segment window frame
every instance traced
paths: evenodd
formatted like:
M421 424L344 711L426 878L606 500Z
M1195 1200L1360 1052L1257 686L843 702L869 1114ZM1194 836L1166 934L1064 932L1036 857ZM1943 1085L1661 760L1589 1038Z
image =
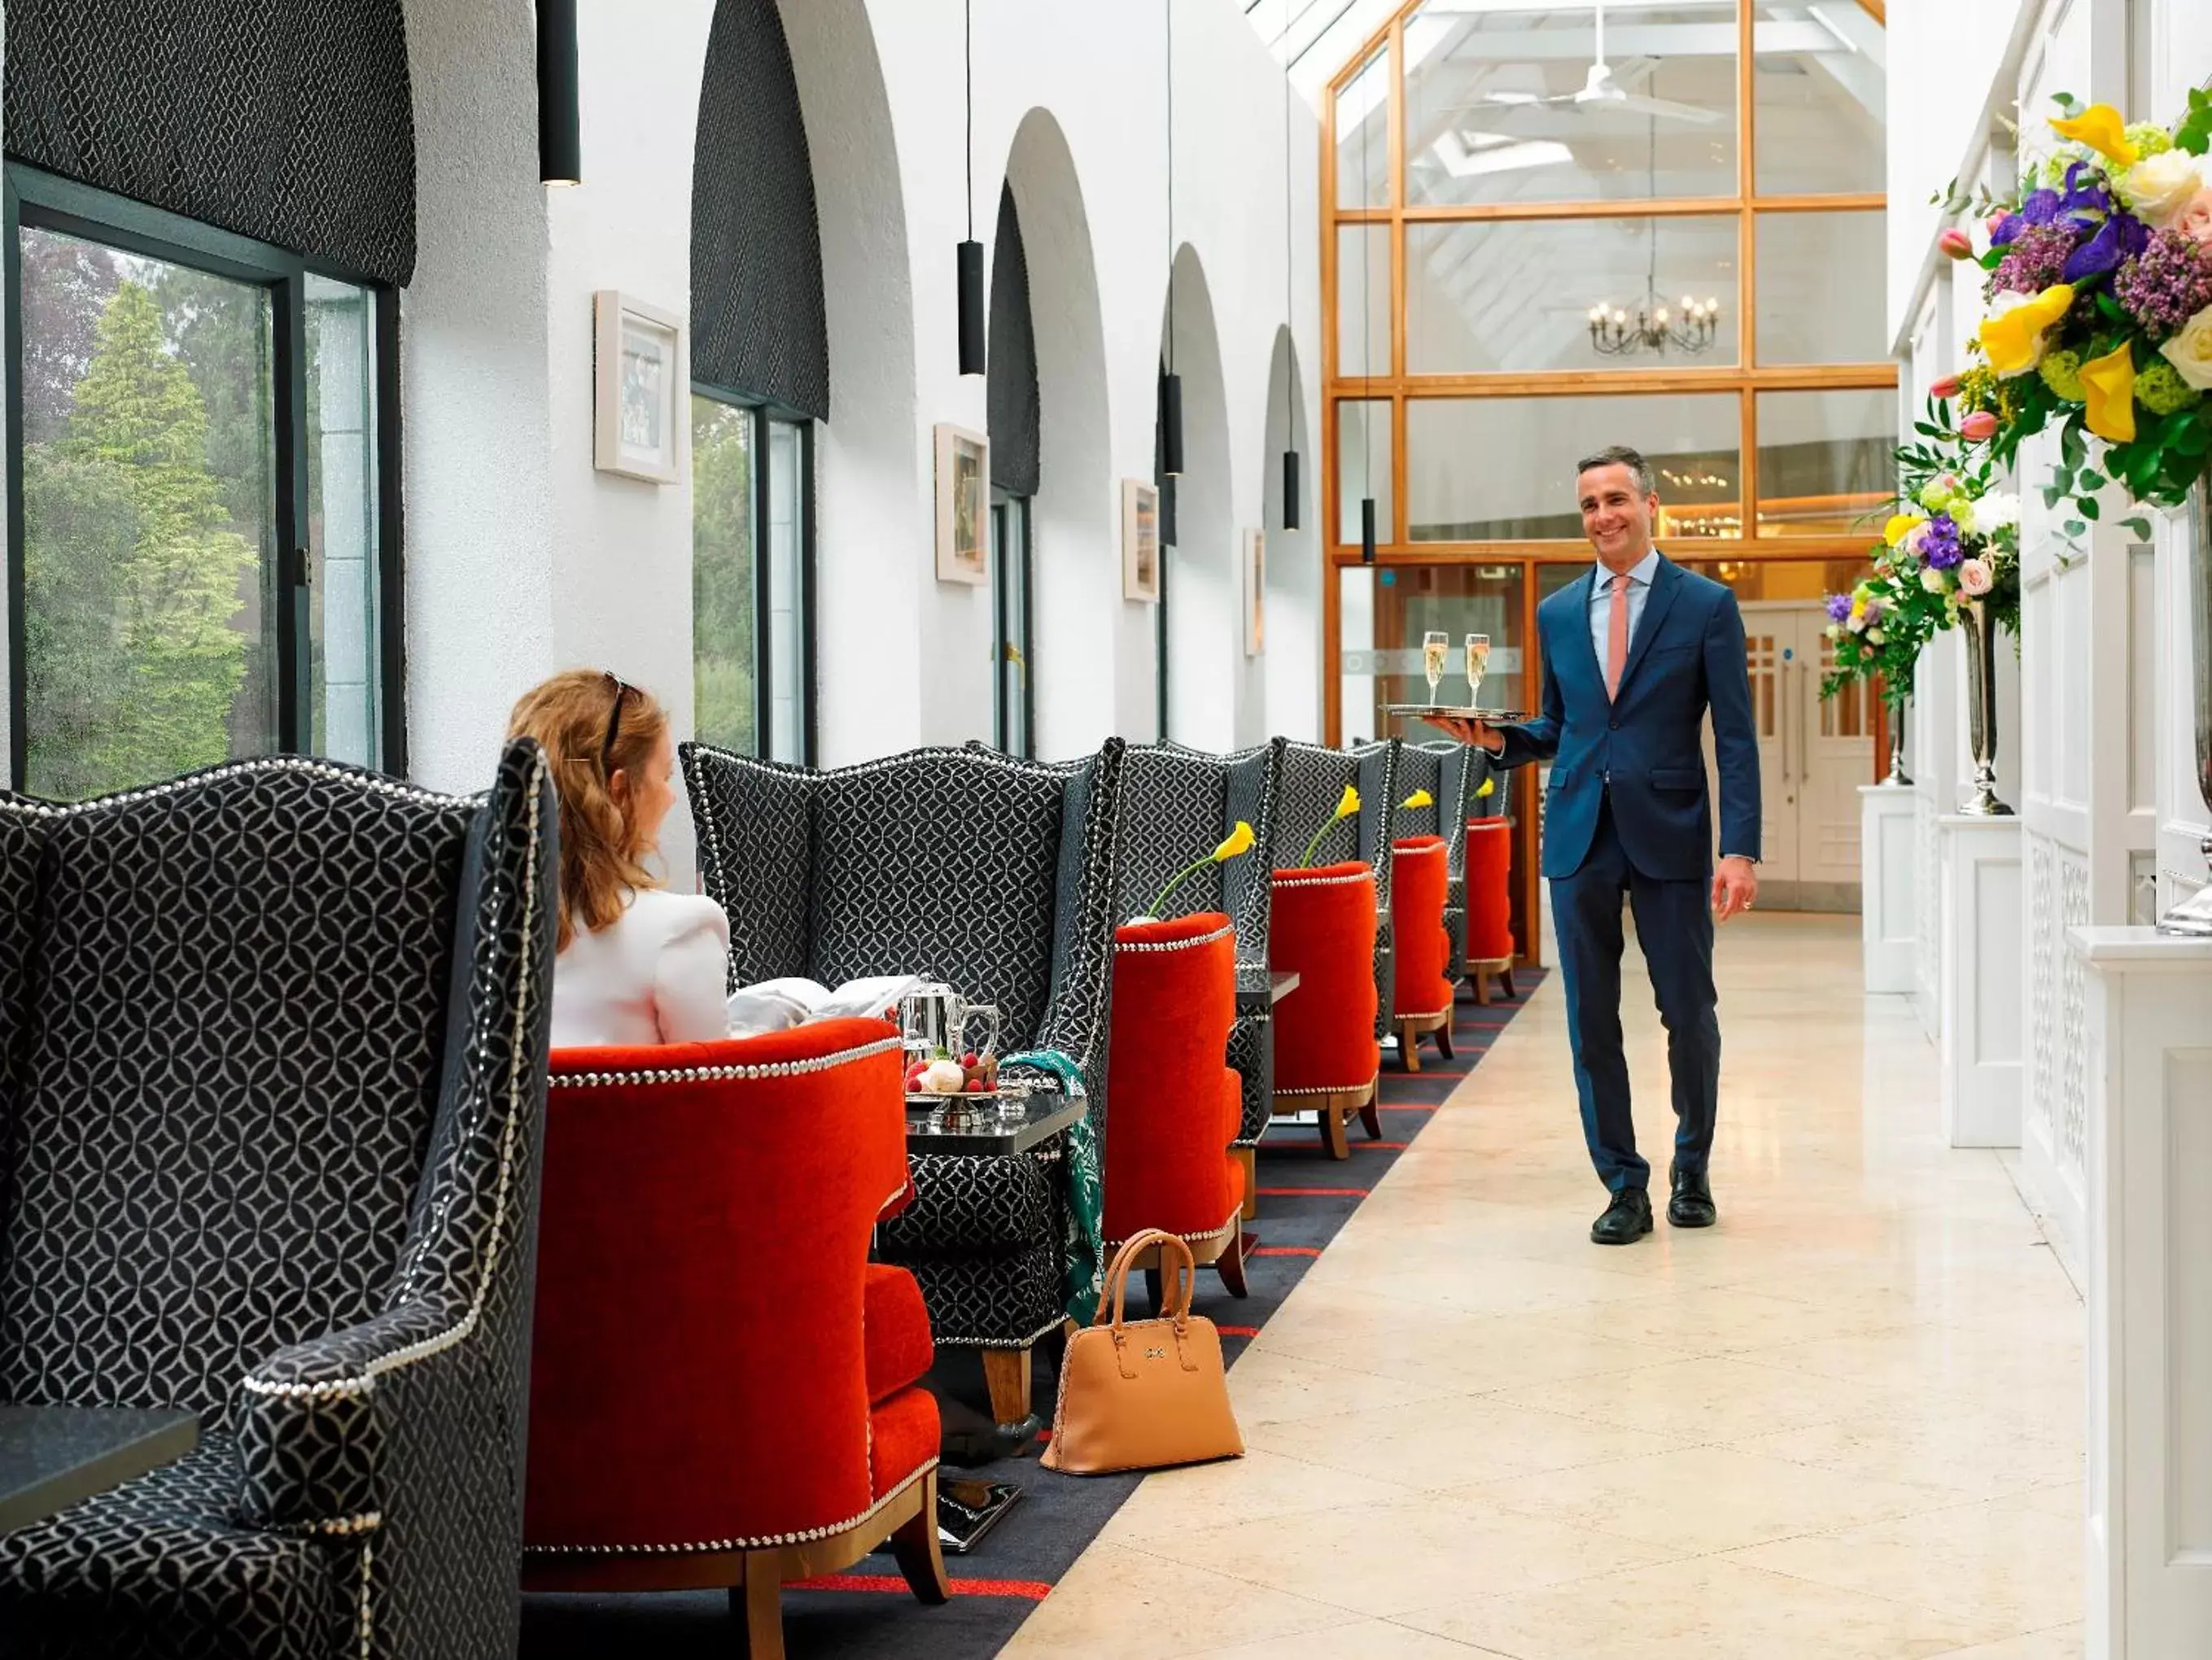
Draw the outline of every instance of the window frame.
M772 758L775 681L774 643L769 623L774 599L771 563L767 556L775 499L774 468L770 460L771 429L778 423L795 429L799 447L798 593L795 598L800 658L798 683L802 751L796 764L812 767L818 752L818 709L814 672L817 652L817 484L815 420L799 411L741 391L696 378L690 382L691 394L745 412L751 419L754 653L754 726L756 750L762 758Z
M6 459L9 787L21 789L27 772L21 237L27 226L267 289L271 307L271 399L275 474L274 524L277 536L277 754L306 755L305 739L313 730L312 611L305 291L309 275L343 283L369 295L374 356L371 385L375 406L377 578L375 599L376 753L371 768L395 777L408 775L398 291L389 283L9 160L0 169L0 280L4 280L5 399L9 433Z

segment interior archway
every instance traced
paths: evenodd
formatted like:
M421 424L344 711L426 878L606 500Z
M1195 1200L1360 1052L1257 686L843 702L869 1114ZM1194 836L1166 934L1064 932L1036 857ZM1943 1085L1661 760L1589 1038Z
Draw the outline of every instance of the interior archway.
M1056 118L1040 106L1024 115L1010 146L1005 176L1018 211L1026 258L1039 409L1038 485L1032 508L1033 660L1031 669L1038 755L1064 757L1095 748L1115 729L1115 653L1100 637L1100 619L1121 615L1117 500L1111 473L1103 313L1088 218L1071 150Z
M1243 743L1276 733L1317 740L1322 725L1321 666L1316 650L1302 648L1300 642L1319 642L1322 571L1316 526L1319 511L1317 465L1308 432L1304 380L1291 331L1286 325L1277 331L1270 368L1262 463L1266 548L1264 593L1267 646L1262 660L1264 731L1239 734ZM1285 530L1283 454L1287 447L1300 455L1299 529Z
M1164 554L1168 699L1166 733L1176 741L1203 749L1225 751L1237 746L1238 694L1243 669L1240 559L1236 543L1225 385L1214 309L1202 264L1194 248L1185 243L1176 254L1162 337L1162 357L1182 379L1184 466L1176 489L1176 544Z

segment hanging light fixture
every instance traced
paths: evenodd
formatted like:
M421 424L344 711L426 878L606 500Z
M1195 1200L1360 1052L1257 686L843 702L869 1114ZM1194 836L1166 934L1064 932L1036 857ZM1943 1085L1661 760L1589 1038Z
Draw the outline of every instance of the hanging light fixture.
M1167 350L1159 386L1158 417L1162 437L1162 471L1170 478L1180 477L1184 470L1182 380L1175 367L1175 272L1176 251L1174 214L1174 100L1172 0L1163 0L1165 34L1167 219L1170 263L1167 284Z
M1717 298L1682 297L1679 310L1671 310L1656 295L1656 246L1660 220L1650 222L1646 293L1629 308L1599 303L1587 314L1592 348L1602 356L1615 356L1649 351L1663 356L1670 346L1687 355L1702 355L1717 343L1720 308ZM1656 197L1656 114L1649 122L1647 194Z
M541 183L572 186L581 182L577 8L576 0L537 0L537 77Z
M1372 565L1376 560L1376 502L1372 492L1372 436L1374 420L1371 406L1372 338L1370 284L1372 260L1366 231L1361 234L1361 294L1363 496L1361 510L1363 563ZM1370 139L1372 110L1363 112L1361 119L1362 194L1364 199L1372 178ZM1389 109L1389 90L1386 88L1382 108Z
M986 374L988 311L985 294L983 249L974 233L972 0L966 0L963 9L966 180L968 236L957 246L957 278L958 319L958 373L964 377Z
M1295 442L1296 417L1294 275L1291 154L1292 133L1292 93L1287 45L1284 48L1284 196L1285 219L1285 448L1282 457L1282 527L1287 532L1300 529L1300 458ZM1289 34L1289 0L1285 0L1285 38Z

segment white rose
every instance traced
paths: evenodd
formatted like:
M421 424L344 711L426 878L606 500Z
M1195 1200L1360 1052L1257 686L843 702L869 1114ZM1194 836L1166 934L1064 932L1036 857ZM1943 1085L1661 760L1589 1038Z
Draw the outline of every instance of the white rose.
M1942 594L1947 592L1947 578L1942 570L1930 567L1923 570L1920 575L1920 584L1926 592L1934 594Z
M2018 496L2009 493L1994 492L1978 500L1973 508L1974 525L1978 533L1987 536L2002 529L2016 526L2020 520L2020 503Z
M1866 637L1869 644L1879 647L1886 643L1887 636L1885 631L1878 627L1868 629Z
M2204 185L2197 157L2178 149L2142 160L2118 180L2118 192L2135 210L2138 216L2155 226L2165 227Z
M2179 331L2159 349L2188 385L2200 391L2212 391L2212 307L2208 307L2194 315Z

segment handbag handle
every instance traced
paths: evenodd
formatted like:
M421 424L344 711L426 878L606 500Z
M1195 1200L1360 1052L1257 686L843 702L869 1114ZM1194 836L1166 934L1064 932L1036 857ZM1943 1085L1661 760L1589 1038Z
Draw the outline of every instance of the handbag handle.
M1106 1289L1110 1294L1110 1317L1106 1299L1103 1298L1093 1323L1111 1324L1117 1343L1125 1321L1125 1306L1128 1276L1138 1256L1157 1246L1161 1251L1161 1268L1164 1275L1173 1260L1175 1278L1161 1314L1173 1321L1179 1335L1189 1316L1194 1289L1195 1263L1188 1242L1163 1230L1151 1228L1132 1237L1117 1253L1108 1273Z

